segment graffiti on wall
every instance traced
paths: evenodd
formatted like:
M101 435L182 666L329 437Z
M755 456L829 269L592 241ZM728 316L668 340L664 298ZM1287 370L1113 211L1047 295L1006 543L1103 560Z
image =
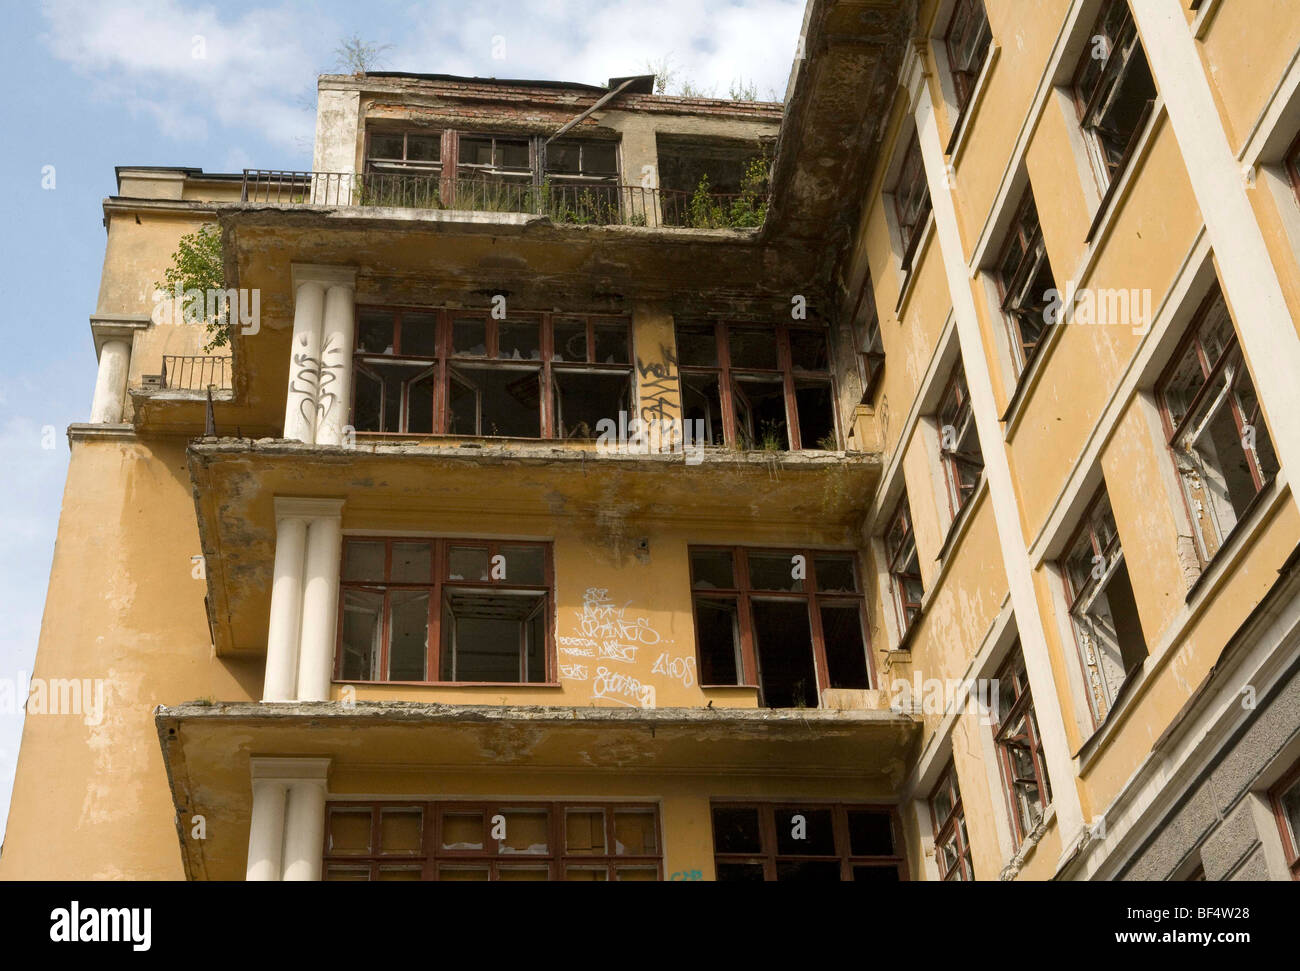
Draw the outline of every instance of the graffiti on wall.
M695 659L678 657L663 649L673 642L661 635L645 616L636 613L629 602L620 605L611 598L607 588L590 587L585 591L581 608L573 612L575 620L570 633L558 635L559 669L562 680L591 684L591 698L630 707L651 708L656 707L656 674L691 688L696 684ZM641 670L630 671L625 668L637 664Z
M636 364L639 373L638 400L640 417L645 422L660 422L681 418L680 386L676 355L673 348L660 344L658 359L647 361L638 356Z

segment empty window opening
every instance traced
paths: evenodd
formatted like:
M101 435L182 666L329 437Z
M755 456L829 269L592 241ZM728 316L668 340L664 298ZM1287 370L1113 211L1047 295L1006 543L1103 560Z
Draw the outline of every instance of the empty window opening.
M1031 186L1021 201L994 271L1002 298L1002 310L1006 320L1012 347L1012 363L1017 376L1024 373L1042 345L1049 325L1061 322L1056 318L1061 302L1052 300L1056 285L1047 253Z
M548 546L541 544L349 538L345 540L341 578L341 614L336 679L347 682L380 682L535 683L547 681L551 664L550 627L552 600Z
M767 707L818 707L821 691L827 688L868 689L871 685L870 665L863 616L863 604L855 554L815 551L691 548L690 556L698 666L702 686L753 685L760 689L760 703Z
M1216 286L1198 311L1185 342L1156 387L1171 450L1198 541L1198 553L1204 565L1212 559L1255 500L1276 479L1280 466L1221 290Z
M955 519L973 495L982 477L984 465L963 366L959 361L941 400L938 415L941 459L944 467L951 516Z
M1037 721L1022 654L1017 640L1011 656L999 673L997 680L999 722L994 728L995 745L1016 843L1020 844L1041 822L1052 797Z
M1062 563L1070 604L1070 613L1087 682L1094 723L1100 725L1108 715L1122 686L1132 673L1142 665L1148 654L1127 568L1107 493L1103 490L1086 514L1080 530Z
M906 638L920 614L924 593L924 589L910 516L910 508L905 490L891 515L884 540L893 595L898 619L900 643Z
M1102 188L1109 187L1124 167L1154 104L1157 92L1127 0L1107 0L1089 37L1073 81L1073 95L1083 131L1087 134L1094 167Z
M931 200L918 135L914 131L905 149L898 177L892 190L897 224L902 246L902 269L904 273L910 272L917 247L931 211Z
M715 804L711 811L717 880L722 881L756 882L769 881L814 882L866 881L895 883L907 878L896 821L890 809L849 805L779 803L742 805Z
M944 40L959 113L963 114L973 94L976 82L985 62L992 40L990 28L983 0L956 0Z
M935 843L935 854L942 881L974 881L974 874L969 842L955 767L951 760L929 800Z

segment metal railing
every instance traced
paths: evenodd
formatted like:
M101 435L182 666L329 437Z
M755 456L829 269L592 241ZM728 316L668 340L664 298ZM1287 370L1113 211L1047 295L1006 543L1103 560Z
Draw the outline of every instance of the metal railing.
M162 387L171 390L204 390L211 386L218 390L231 390L231 358L227 356L204 356L162 355Z
M383 172L349 173L244 169L242 201L278 205L365 206L538 214L560 224L703 228L744 228L761 226L767 210L766 193L705 193L596 182L534 184L500 178L446 179L435 173L424 174Z

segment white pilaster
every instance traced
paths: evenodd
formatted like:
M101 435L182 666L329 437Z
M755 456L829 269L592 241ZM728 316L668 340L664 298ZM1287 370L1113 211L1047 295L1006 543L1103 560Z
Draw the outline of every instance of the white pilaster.
M255 757L249 760L253 797L247 875L247 880L319 880L321 875L325 804L330 758L299 758Z
M355 298L353 285L333 285L326 292L323 329L320 351L321 369L318 392L316 444L338 446L343 443L343 427L349 423L355 330Z
M321 778L299 780L290 784L285 830L283 881L317 881L321 879L326 791L323 773Z
M1300 344L1260 226L1247 195L1245 181L1229 142L1180 0L1145 0L1130 4L1156 84L1164 101L1213 250L1220 280L1263 406L1280 463L1294 475L1300 464L1300 409L1289 407L1300 368Z
M334 658L341 548L341 500L335 502L333 514L319 514L311 520L307 532L300 649L297 684L297 701L323 701L328 699Z
M284 437L310 444L315 440L317 387L319 379L319 357L325 290L321 283L309 280L299 283L295 280L295 311L289 367L284 429Z
M945 168L945 159L928 87L921 83L915 97L915 120L934 213L936 234L946 274L963 361L1015 618L1036 711L1063 847L1070 849L1083 828L1083 816L1065 722L1051 666L1044 627L1035 592L1018 504L991 381L992 363L987 359L960 235L958 219Z
M252 806L246 876L247 881L268 881L281 879L287 787L283 783L270 779L258 778L255 770L252 785Z
M93 396L90 423L120 423L123 417L131 351L129 342L124 339L110 339L104 341L100 349L97 377Z
M292 501L276 498L276 548L267 641L267 658L264 682L263 702L290 701L295 700L299 650L306 541L309 522L305 516L293 514L299 511Z

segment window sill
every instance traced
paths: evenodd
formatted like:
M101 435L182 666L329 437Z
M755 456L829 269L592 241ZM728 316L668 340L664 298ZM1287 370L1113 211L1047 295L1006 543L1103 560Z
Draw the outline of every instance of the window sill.
M1010 441L1024 413L1027 399L1045 367L1044 363L1051 354L1059 339L1065 323L1056 323L1046 327L1046 336L1034 356L1019 376L1010 400L999 420L1005 424L1004 439ZM1003 322L1005 327L1005 314Z
M1014 879L1027 863L1055 819L1054 801L1046 807L1038 824L1024 837L1007 862L999 875L999 880L1008 881Z
M961 538L967 532L969 523L973 517L972 509L980 499L987 487L987 475L982 471L980 480L951 523L935 562L945 564L948 553L959 544ZM939 587L939 578L935 579L933 586ZM941 567L940 576L945 571Z
M1164 100L1158 96L1147 109L1147 116L1143 122L1141 131L1123 163L1123 168L1114 175L1104 192L1084 241L1091 249L1095 249L1108 233L1136 176L1137 171L1151 148L1155 132L1164 113Z
M1237 559L1232 550L1242 542L1241 537L1255 532L1254 524L1261 508L1271 507L1279 490L1280 472L1266 488L1260 491L1250 502L1237 522L1224 538L1218 550L1202 568L1200 574L1190 587L1184 600L1189 604L1195 599L1211 575L1220 575L1223 571L1219 569L1220 564Z
M972 118L978 111L988 86L988 81L994 65L998 59L1001 48L995 41L990 41L990 47L973 90L965 106L958 115L948 142L944 151L955 165L967 140L966 135L973 124Z
M917 269L923 257L925 251L935 231L935 221L932 205L931 210L927 218L926 226L922 230L921 235L911 255L911 260L907 267L903 267L900 259L900 273L904 276L895 308L895 312L900 321L904 313L903 308L912 293L917 275Z

